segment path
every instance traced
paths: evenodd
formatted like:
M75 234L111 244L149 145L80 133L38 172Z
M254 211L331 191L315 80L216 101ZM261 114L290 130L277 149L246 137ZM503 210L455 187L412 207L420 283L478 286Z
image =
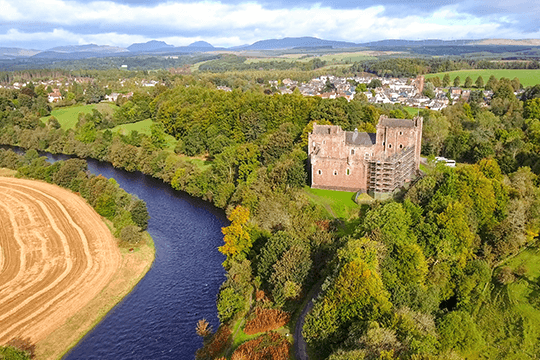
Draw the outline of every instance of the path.
M294 347L295 355L297 360L308 360L307 349L307 345L305 339L303 338L302 331L306 315L310 312L314 305L313 301L319 294L321 289L320 288L324 279L316 284L312 289L308 297L309 299L306 303L296 323L294 334Z

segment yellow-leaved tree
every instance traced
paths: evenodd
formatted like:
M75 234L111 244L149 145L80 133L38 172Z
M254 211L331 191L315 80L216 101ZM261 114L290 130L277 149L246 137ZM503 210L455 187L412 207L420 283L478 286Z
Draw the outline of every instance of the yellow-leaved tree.
M219 248L219 251L229 258L243 252L247 252L251 246L252 242L249 234L245 227L249 219L250 212L248 208L238 205L231 213L228 218L231 222L230 226L222 228L222 232L224 235L224 240L225 244Z

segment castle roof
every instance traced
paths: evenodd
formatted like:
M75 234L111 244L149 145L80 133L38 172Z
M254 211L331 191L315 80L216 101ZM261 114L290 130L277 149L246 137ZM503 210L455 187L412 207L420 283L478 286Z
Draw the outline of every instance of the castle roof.
M389 127L402 127L413 128L414 126L414 121L409 119L392 119L384 117L382 117L379 121L378 125Z
M355 132L346 132L346 142L349 144L355 145L370 146L375 145L376 141L376 134L363 132L353 131Z

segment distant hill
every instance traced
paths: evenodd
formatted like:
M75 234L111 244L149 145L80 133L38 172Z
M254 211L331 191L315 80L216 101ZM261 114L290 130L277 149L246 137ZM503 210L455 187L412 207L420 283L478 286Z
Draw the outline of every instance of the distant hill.
M40 52L40 50L25 49L19 48L4 47L0 47L0 58L6 58L23 57L27 57L32 56Z
M301 48L324 47L340 48L359 47L362 45L350 42L338 41L325 40L312 37L294 37L296 38L287 37L282 39L274 39L258 41L250 45L236 49L247 50L275 50L286 49Z
M198 41L193 43L187 46L190 48L203 48L214 49L214 46L207 42L203 41Z
M477 40L471 41L470 45L489 45L510 46L540 46L540 39L521 39L517 40L509 39L484 39L482 40Z
M365 43L359 45L370 47L391 47L399 46L397 47L412 46L459 46L468 45L475 40L440 40L436 39L414 40L406 40L390 39L378 41Z
M56 47L46 50L50 52L69 53L79 53L83 52L96 53L105 53L109 54L121 52L126 52L127 49L119 47L115 47L107 45L85 44L87 45L73 45Z
M130 51L131 52L150 52L158 50L165 50L170 49L175 47L172 45L170 45L163 41L152 40L145 43L135 43L131 45L126 49Z

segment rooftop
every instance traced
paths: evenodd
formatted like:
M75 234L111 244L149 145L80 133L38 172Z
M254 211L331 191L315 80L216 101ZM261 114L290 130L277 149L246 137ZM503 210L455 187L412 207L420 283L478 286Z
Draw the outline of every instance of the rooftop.
M370 146L375 145L376 141L376 134L373 133L359 132L355 130L354 132L346 132L346 142L349 144L357 145Z
M379 121L378 125L389 127L405 127L410 128L414 127L414 121L409 119L390 119L385 117L381 117Z

